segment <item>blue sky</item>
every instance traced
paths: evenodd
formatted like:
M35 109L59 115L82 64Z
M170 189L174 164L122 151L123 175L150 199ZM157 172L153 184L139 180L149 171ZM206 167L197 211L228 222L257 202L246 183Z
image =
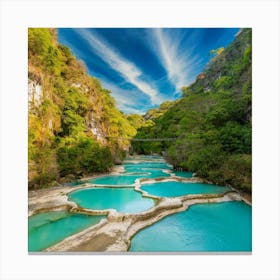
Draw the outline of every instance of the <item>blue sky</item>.
M209 51L221 47L225 47L232 42L239 28L85 28L59 28L58 33L59 42L69 47L77 58L84 62L90 75L97 77L101 82L103 87L111 91L119 109L125 113L137 113L142 114L168 100L174 100L181 96L181 88L192 83L196 77L204 68L210 58Z

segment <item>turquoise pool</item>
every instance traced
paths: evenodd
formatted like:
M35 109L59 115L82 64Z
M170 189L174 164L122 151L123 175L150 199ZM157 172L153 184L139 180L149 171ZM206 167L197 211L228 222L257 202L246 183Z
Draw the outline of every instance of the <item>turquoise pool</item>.
M175 175L179 177L190 178L194 175L193 174L192 172L180 171L172 171Z
M144 211L154 206L154 199L142 197L141 193L136 191L132 188L128 187L129 188L97 188L83 189L75 191L69 194L69 199L75 202L82 207L85 208L97 210L111 209L115 209L119 212L126 213L136 213Z
M146 177L149 178L153 178L166 177L170 177L170 174L168 173L163 172L161 169L144 168L142 170L150 174Z
M88 183L100 185L115 185L122 186L130 185L134 184L136 179L145 177L146 176L144 173L140 175L113 175L101 177L94 179L88 181Z
M169 182L161 182L149 184L142 184L141 189L147 192L152 195L163 197L169 197L180 196L190 194L213 194L222 193L226 191L231 190L227 187L223 187L215 185L200 183L186 183L180 182L173 181Z
M56 211L52 212L49 212L37 214L29 217L28 222L28 251L31 252L41 251L57 243L65 238L78 232L90 226L98 223L101 219L107 217L104 215L96 215L96 216L80 214L75 214L69 213L65 211Z
M136 164L132 166L125 166L125 172L119 175L113 175L105 176L94 179L88 181L88 183L99 185L109 185L107 186L114 185L123 186L132 185L134 184L136 179L143 178L149 178L168 177L171 175L169 174L164 172L159 168L154 168L149 165L143 165L139 166ZM163 169L166 169L165 166Z
M148 162L129 163L125 163L124 165L125 169L142 168L149 168L166 169L171 169L170 165L164 162L150 162L146 161Z
M147 173L140 177L143 178L153 178L164 177L168 177L171 175L168 173L163 172L163 169L168 170L170 170L170 168L166 163L162 162L138 162L140 163L130 164L126 164L124 165L125 173L131 173L135 172L140 173Z
M225 202L223 203L214 203L194 205L187 210L183 212L171 215L144 229L137 234L132 238L130 250L132 252L224 252L248 252L252 251L252 211L250 206L242 202Z

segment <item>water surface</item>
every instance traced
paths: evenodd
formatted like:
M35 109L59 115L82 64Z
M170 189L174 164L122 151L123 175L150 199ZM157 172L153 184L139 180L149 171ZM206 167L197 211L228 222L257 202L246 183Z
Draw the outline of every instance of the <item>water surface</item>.
M186 211L169 216L150 226L137 233L132 239L130 251L135 252L166 252L170 251L177 252L250 252L252 249L252 218L251 207L242 202L233 201L235 202L214 203L193 205Z
M190 178L194 175L193 174L192 172L182 171L172 171L175 175L179 177Z
M104 215L98 215L94 216L90 215L78 214L69 213L65 211L56 211L52 212L49 212L37 214L29 217L28 222L28 252L36 251L40 251L45 249L53 245L67 237L80 231L90 226L98 223L101 219L107 217Z
M168 173L162 171L165 170L170 170L170 166L168 165L164 162L138 162L140 163L128 164L124 164L125 173L128 174L133 172L134 173L140 173L138 174L145 173L140 177L143 178L153 178L164 177L168 177L171 175Z
M123 186L130 185L134 184L136 179L145 177L145 175L143 172L142 174L134 175L112 175L101 177L87 181L92 184L103 185L116 185Z
M141 189L147 192L152 195L163 197L169 197L180 196L190 194L213 194L222 193L226 191L231 190L227 187L224 187L210 184L200 183L186 183L180 182L173 181L169 182L160 182L148 184L142 184Z
M129 188L99 188L83 189L75 191L69 194L69 199L73 200L80 206L84 208L92 209L96 210L115 209L119 212L126 213L136 213L144 211L154 206L154 199L142 197L141 193L136 191L132 188L128 187Z
M157 161L153 162L145 161L147 162L130 163L129 164L127 163L124 164L125 169L138 168L150 168L165 169L169 169L172 167L165 162L159 162Z

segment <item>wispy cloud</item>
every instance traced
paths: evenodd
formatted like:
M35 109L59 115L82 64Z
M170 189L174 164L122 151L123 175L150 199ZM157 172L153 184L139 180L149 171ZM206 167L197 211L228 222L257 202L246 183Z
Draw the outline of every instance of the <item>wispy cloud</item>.
M183 34L174 31L170 32L169 30L157 28L158 29L151 29L151 36L155 44L153 48L165 70L170 81L175 87L176 91L180 90L182 86L187 85L191 82L192 78L192 72L196 64L199 64L198 57L192 54L194 47L193 45L182 44L183 38Z
M145 76L138 67L134 64L123 57L115 50L104 41L95 34L86 29L74 29L89 45L93 49L95 54L96 54L114 70L121 74L121 75L125 80L133 85L146 95L148 95L151 101L152 105L159 104L161 103L161 99L157 90L157 89L152 86L141 78L141 77Z
M145 102L142 101L143 97L139 96L139 92L137 91L127 91L122 89L117 85L112 83L105 78L103 78L102 81L102 86L107 89L111 91L112 96L115 98L117 105L118 108L125 113L129 114L131 113L144 114L147 110ZM138 105L143 105L141 106Z

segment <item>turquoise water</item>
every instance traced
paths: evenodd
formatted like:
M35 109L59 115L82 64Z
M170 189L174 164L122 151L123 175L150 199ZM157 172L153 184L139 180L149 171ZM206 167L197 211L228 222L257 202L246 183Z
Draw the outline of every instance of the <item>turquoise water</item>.
M165 163L149 162L144 162L146 163L132 164L126 164L124 165L125 171L123 174L117 175L113 175L105 176L94 179L88 181L88 183L99 185L114 185L123 186L130 185L134 184L136 179L141 178L151 178L164 177L168 177L171 175L166 173L165 173L161 170L164 169L170 169Z
M170 167L164 162L138 162L140 163L130 164L125 164L124 166L126 174L127 173L137 172L138 173L147 173L140 177L143 178L153 178L164 177L168 177L171 175L162 171L163 169L167 169L170 170Z
M157 182L159 183L145 184L141 185L141 189L147 192L152 195L163 197L169 197L180 196L190 194L213 194L222 193L226 191L231 190L227 187L223 187L215 185L200 183L193 183L173 182Z
M225 202L223 203L215 203L195 205L191 206L189 210L169 216L158 222L142 230L132 239L130 251L135 252L168 252L166 251L183 252L248 252L252 251L252 218L251 207L242 202Z
M156 169L150 169L146 168L148 169L142 169L150 173L149 177L147 178L151 178L166 177L170 177L170 174L168 173L166 173L159 169L158 170Z
M166 177L170 177L170 174L166 173L159 169L155 169L145 168L147 169L143 169L136 171L138 170L129 171L124 174L128 175L137 176L139 178L153 178Z
M167 163L163 162L150 162L146 161L148 162L144 162L124 164L125 169L138 168L138 169L145 168L150 168L165 169L169 169L171 168Z
M142 197L141 193L136 191L132 188L92 188L90 189L84 189L75 191L69 194L69 198L75 202L82 207L97 210L111 209L115 209L119 212L126 213L136 213L144 211L154 206L154 200L149 198Z
M179 177L190 178L194 175L193 174L192 172L180 171L173 171L174 174Z
M28 252L41 251L57 243L65 238L82 230L90 226L98 223L101 219L106 217L105 215L91 216L93 215L75 214L69 213L65 211L57 211L53 212L49 212L37 214L29 217L28 222Z
M147 173L148 174L142 177L146 178L151 178L166 177L170 177L170 174L164 172L160 169L147 168L143 168L141 169L142 171Z
M130 185L134 184L136 179L145 177L145 175L144 174L140 175L114 175L101 177L91 180L87 181L92 184L103 185Z

